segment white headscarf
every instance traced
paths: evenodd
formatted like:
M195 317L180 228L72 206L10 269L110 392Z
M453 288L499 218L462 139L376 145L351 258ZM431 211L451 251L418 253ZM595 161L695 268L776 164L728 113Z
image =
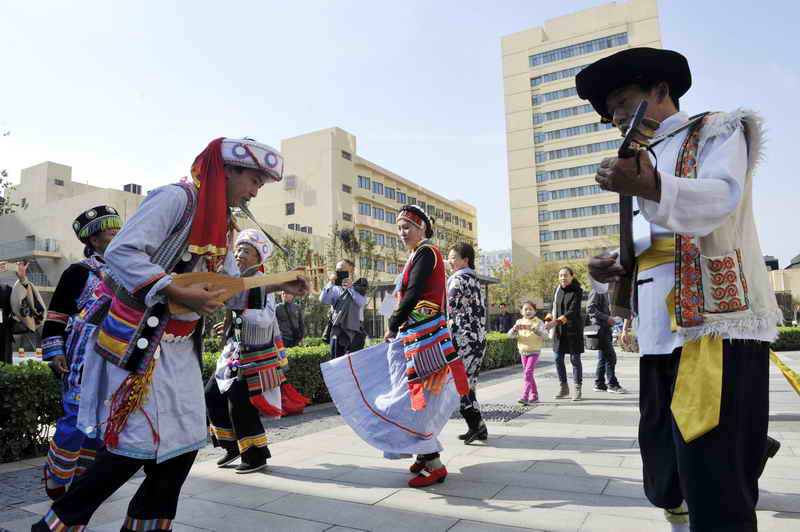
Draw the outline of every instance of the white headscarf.
M259 256L259 263L262 264L270 257L273 251L274 247L273 245L262 231L255 229L244 229L238 236L234 245L237 247L242 243L248 244L255 248Z

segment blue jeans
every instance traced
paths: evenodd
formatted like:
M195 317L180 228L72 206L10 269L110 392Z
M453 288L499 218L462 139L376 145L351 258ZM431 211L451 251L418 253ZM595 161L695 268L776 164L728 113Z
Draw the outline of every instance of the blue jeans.
M582 385L582 372L581 353L570 354L570 361L572 366L573 380L575 385ZM558 377L561 384L566 384L567 380L565 362L565 357L566 353L556 353L555 360Z
M615 374L615 367L617 359L616 353L613 346L612 335L599 335L600 344L598 352L598 360L597 364L595 385L599 388L606 389L606 376L608 383L608 387L613 388L620 387Z

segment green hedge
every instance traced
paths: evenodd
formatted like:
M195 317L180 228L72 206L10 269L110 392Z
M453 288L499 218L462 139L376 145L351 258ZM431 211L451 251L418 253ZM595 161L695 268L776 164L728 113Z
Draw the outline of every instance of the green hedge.
M28 361L16 366L0 363L0 463L41 455L47 450L50 428L62 414L60 384L48 365L33 361Z
M778 329L779 333L778 338L772 345L772 349L775 351L789 351L800 350L800 327L779 327Z

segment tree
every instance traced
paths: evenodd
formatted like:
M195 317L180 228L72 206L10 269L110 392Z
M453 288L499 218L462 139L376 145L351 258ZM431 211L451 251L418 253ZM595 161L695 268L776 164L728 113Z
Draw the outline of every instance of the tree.
M14 186L8 181L8 172L4 169L0 171L0 216L13 214L20 205L17 203L12 201L8 194L14 190Z

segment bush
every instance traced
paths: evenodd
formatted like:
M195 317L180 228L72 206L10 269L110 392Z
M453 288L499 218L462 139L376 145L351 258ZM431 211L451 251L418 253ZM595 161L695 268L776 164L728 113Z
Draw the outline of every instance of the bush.
M48 365L33 361L14 366L0 363L0 463L41 455L47 450L50 428L62 414L60 382L54 375Z
M516 339L502 333L493 332L487 334L487 346L482 365L482 370L485 371L498 368L511 366L518 363L520 359L518 353Z
M771 346L774 351L785 351L800 350L800 327L778 327L778 338Z
M313 347L325 345L321 337L307 337L302 340L300 347Z

